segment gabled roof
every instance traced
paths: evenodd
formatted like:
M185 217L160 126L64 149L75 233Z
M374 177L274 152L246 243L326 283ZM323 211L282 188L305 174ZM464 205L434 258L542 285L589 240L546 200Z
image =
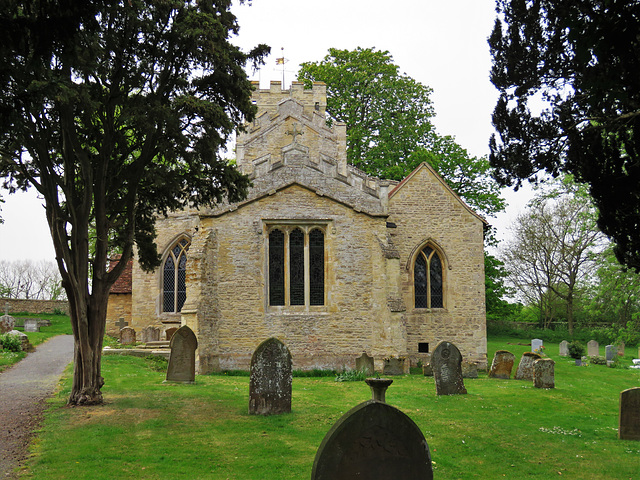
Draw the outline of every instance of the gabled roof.
M133 261L134 260L130 259L119 278L115 282L112 286L110 290L110 294L128 294L132 293L132 269ZM108 270L111 271L118 264L120 259L120 255L116 255L113 259L110 260Z

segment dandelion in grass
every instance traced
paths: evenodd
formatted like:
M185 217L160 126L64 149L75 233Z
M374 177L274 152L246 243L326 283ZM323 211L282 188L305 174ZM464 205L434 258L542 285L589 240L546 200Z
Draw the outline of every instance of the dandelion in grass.
M555 426L551 428L539 427L539 431L552 434L559 435L565 435L576 436L581 437L581 431L578 429L568 430L558 426Z

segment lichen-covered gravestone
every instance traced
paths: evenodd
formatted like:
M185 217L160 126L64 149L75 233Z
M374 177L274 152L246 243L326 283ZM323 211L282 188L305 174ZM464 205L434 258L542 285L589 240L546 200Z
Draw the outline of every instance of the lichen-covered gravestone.
M599 354L599 346L598 342L594 340L590 340L587 344L587 356L591 357L592 356L598 356Z
M141 340L143 343L156 342L160 340L160 328L155 326L148 326L143 328L141 332Z
M10 332L14 330L15 324L15 318L7 314L6 314L0 317L0 334L2 334Z
M367 355L364 351L361 356L356 359L356 370L366 372L366 374L371 375L374 373L374 358Z
M511 375L511 372L515 361L515 357L510 351L500 350L496 351L488 376L492 378L496 378L509 379Z
M123 345L130 345L136 343L136 334L135 330L131 327L125 327L120 330L120 343Z
M377 480L433 480L433 472L428 443L417 425L405 414L396 408L376 399L384 398L384 393L375 392L376 387L372 383L383 383L384 389L392 381L387 379L368 379L367 383L371 386L373 399L362 403L349 411L336 422L324 438L316 454L311 477L312 480L352 480L356 479Z
M466 394L467 392L463 381L461 364L462 362L462 356L458 348L453 344L446 341L442 341L436 347L432 355L431 360L436 386L436 395L445 395Z
M177 329L170 342L170 347L171 351L166 376L166 382L185 383L195 383L195 352L198 345L197 339L194 333L189 327L185 325Z
M270 338L261 343L255 351L251 359L250 376L249 414L267 415L287 413L291 412L292 370L292 357L287 347L277 338Z
M568 345L568 341L564 340L559 344L559 355L562 356L569 356Z
M533 370L533 383L535 388L543 388L548 389L555 388L555 379L554 370L555 362L551 359L539 359L534 361Z
M517 380L533 380L533 372L534 362L542 357L536 353L532 352L525 352L522 357L520 361L514 378Z
M405 359L401 358L392 357L384 360L383 369L383 374L395 376L396 375L402 375L409 372L405 371L406 366Z
M626 440L640 440L640 386L622 391L620 397L619 433L618 433L619 439Z

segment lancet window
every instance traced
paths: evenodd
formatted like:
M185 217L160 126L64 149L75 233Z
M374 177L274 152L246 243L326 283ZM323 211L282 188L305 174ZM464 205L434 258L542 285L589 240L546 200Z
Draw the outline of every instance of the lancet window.
M443 282L443 267L440 257L435 249L428 245L421 250L416 258L414 266L414 282L415 308L444 308Z
M168 253L163 265L163 297L162 302L163 312L176 313L180 312L186 299L186 275L187 253L190 243L185 239L180 239Z

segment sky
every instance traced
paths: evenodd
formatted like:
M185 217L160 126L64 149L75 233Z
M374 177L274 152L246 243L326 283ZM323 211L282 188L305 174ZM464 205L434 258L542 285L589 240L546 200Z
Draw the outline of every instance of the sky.
M489 80L491 61L487 40L495 20L495 0L397 0L393 2L378 0L326 0L319 2L295 0L254 0L232 8L238 19L240 32L233 42L246 51L261 43L271 46L272 53L258 72L249 71L251 79L260 81L265 89L271 80L283 80L283 68L276 65L275 58L284 56L287 61L284 67L285 86L295 79L300 62L323 60L330 48L353 50L357 47L388 50L401 71L433 89L432 98L436 114L433 122L440 135L451 135L474 156L489 155L488 142L493 131L491 116L497 97L497 92ZM5 220L0 226L0 260L54 260L54 252L45 218L43 203L34 193L8 195L6 191L0 191L6 203L0 206L0 216ZM505 189L504 195L509 205L506 212L488 221L498 228L498 239L509 238L508 226L531 196L527 188L516 193Z

